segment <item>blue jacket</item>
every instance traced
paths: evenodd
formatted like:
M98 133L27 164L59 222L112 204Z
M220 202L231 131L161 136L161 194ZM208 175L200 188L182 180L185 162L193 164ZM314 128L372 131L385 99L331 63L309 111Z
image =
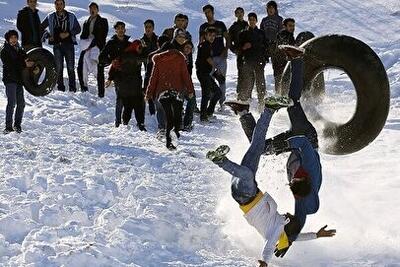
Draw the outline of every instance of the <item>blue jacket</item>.
M67 13L69 26L69 32L71 36L73 44L77 45L76 39L76 35L80 33L81 31L81 27L76 17L73 13L66 11L65 12ZM51 37L52 36L54 36L54 29L56 17L56 12L55 12L48 14L41 24L41 26L43 30L47 28L48 26Z
M305 136L295 136L288 139L290 148L294 149L289 158L287 164L287 170L289 183L299 167L302 166L306 172L310 175L312 188L310 194L304 198L296 199L295 202L295 215L298 219L302 229L305 223L307 215L316 213L319 208L319 198L318 194L322 183L322 174L319 154L317 152L309 141ZM294 241L298 235L289 237L290 241Z

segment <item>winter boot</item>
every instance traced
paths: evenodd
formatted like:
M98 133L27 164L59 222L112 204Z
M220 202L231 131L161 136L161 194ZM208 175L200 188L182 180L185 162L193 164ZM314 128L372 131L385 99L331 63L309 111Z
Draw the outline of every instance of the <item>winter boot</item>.
M207 158L208 159L215 163L221 162L226 158L226 154L228 154L230 150L229 146L225 145L221 145L215 150L209 151L206 156Z
M3 134L8 134L14 131L15 130L11 127L7 127L3 130Z
M236 115L239 113L243 111L249 111L250 105L247 101L235 100L230 100L232 101L227 101L226 100L225 105L229 106Z

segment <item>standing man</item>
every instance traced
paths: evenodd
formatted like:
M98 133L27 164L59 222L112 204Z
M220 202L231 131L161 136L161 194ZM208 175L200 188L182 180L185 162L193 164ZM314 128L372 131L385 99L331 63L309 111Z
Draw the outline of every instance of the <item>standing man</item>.
M99 52L104 48L106 42L106 38L108 33L108 23L107 19L100 16L99 13L99 8L96 3L92 2L89 6L90 17L84 22L83 26L83 30L81 36L80 35L81 40L87 40L88 46L80 48L82 49L78 63L78 75L80 86L82 91L88 91L87 84L84 83L83 70L84 59L85 53L95 49ZM97 64L97 71L98 93L98 97L104 97L105 90L104 87L104 68L101 64Z
M185 30L186 19L184 14L178 13L174 18L174 24L172 27L168 28L163 31L162 35L165 35L169 37L169 41L172 41L174 37L174 31L177 29L181 29ZM189 33L189 36L187 36L187 39L191 40L192 38Z
M247 29L241 32L239 36L238 53L243 63L243 68L239 79L241 83L239 87L241 89L238 93L238 100L249 102L255 83L257 88L258 106L260 112L264 111L264 100L266 89L264 70L267 61L266 48L267 42L265 38L264 32L257 27L257 15L254 13L249 13L248 16L249 25Z
M159 48L158 43L158 37L154 32L155 25L153 20L149 19L144 22L144 34L141 40L143 44L143 49L142 54L141 56L145 57L147 59L150 53L154 52L155 51ZM147 60L144 62L145 70L146 70L147 65L148 61Z
M81 28L77 19L74 14L65 10L65 0L55 0L54 2L56 11L47 15L41 25L42 29L49 28L49 44L53 46L53 51L55 58L58 77L57 85L59 91L65 91L65 88L63 79L64 57L67 65L69 84L69 92L76 92L75 71L75 56L74 45L77 44L75 36L81 32Z
M238 55L239 49L240 51L239 44L239 37L240 33L246 29L248 25L248 22L244 20L244 9L241 7L237 7L235 11L235 16L237 19L230 27L228 31L229 32L230 42L230 49L237 57L237 66L238 74L237 89L237 93L238 95L241 90L240 85L241 85L241 81L240 79L244 76L241 74L243 65L242 57Z
M22 9L18 12L17 19L17 27L21 34L21 43L25 51L27 51L35 47L42 47L41 38L42 36L41 23L36 6L37 6L37 0L27 0L27 6Z
M215 20L214 15L214 7L209 4L203 7L203 11L206 17L207 21L200 26L199 33L199 41L201 42L205 40L205 30L210 27L214 28L216 32L216 36L215 40L212 44L212 51L213 57L212 59L214 63L214 69L212 70L216 75L219 85L222 94L219 102L221 106L221 110L223 110L223 104L226 98L226 84L227 60L228 50L230 47L230 41L229 34L225 25L222 21ZM225 44L223 43L225 38Z
M276 45L290 45L294 46L296 44L294 36L295 26L295 20L292 18L286 18L283 22L284 28L278 33L277 38ZM284 52L278 49L276 52L275 58L273 62L273 67L275 79L275 91L276 93L280 92L281 82L282 75L284 70L287 63L286 56Z
M119 64L118 60L124 51L130 44L129 40L130 36L125 35L126 31L125 27L125 23L121 21L117 21L113 26L116 34L108 41L103 49L100 53L99 58L99 62L103 67L113 64L115 68ZM123 107L122 99L118 98L118 92L116 92L117 97L116 100L116 105L115 114L116 118L115 123L115 127L119 127L121 123L122 119L122 115ZM111 84L107 81L107 85Z

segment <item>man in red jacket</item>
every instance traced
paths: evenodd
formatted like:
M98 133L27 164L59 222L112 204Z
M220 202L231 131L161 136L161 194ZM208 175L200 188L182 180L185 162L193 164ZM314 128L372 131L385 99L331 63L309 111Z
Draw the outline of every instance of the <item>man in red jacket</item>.
M146 95L146 99L158 99L162 105L165 111L167 119L166 144L168 149L173 149L177 148L172 143L170 133L173 128L175 133L178 138L181 137L179 133L182 117L183 95L187 95L191 99L194 94L194 87L186 65L185 57L182 53L175 49L170 49L153 57L154 66L147 89Z

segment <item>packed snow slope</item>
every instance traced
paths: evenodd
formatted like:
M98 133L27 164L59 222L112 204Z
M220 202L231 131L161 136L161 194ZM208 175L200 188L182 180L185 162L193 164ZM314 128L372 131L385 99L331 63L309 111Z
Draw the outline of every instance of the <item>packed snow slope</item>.
M156 126L155 117L146 117L147 133L139 132L133 121L129 127L113 128L115 93L109 88L104 99L97 99L94 79L91 78L90 93L65 93L55 92L43 98L36 98L26 94L27 104L22 134L0 135L0 266L256 266L263 243L257 233L247 225L235 202L230 198L230 176L205 159L205 152L221 144L231 145L230 157L239 163L248 145L236 117L229 112L217 113L217 122L206 125L199 124L196 116L194 132L183 134L177 152L168 151L155 137ZM391 91L391 106L388 121L378 138L366 148L352 155L342 156L321 155L323 170L323 182L320 194L321 205L318 213L308 218L304 231L315 231L326 224L338 231L334 238L294 244L284 259L273 259L272 266L400 266L400 193L400 61L400 5L398 1L326 0L281 0L280 14L285 17L295 17L298 31L309 30L318 35L329 33L342 33L361 39L372 47L382 59L390 79ZM128 23L128 34L135 38L142 36L142 22L149 17L155 19L157 33L172 23L173 15L180 11L190 16L190 30L197 40L197 28L203 20L201 8L207 1L199 0L178 0L174 1L154 0L102 0L100 10L109 20L110 25L120 19ZM286 155L262 157L257 179L262 190L267 190L276 200L281 212L293 212L293 199L286 185L285 170ZM349 117L356 107L355 94L349 79L340 72L328 72L326 76L328 87L327 96L320 108L326 117L340 121ZM236 6L243 6L245 10L258 12L260 21L266 12L261 1L217 0L208 1L216 7L216 16L230 26L233 21L233 11ZM1 0L0 5L0 35L15 25L17 11L25 4L25 0ZM67 0L67 9L75 12L81 22L88 15L86 9L89 1ZM287 114L281 110L273 119L269 136L288 128ZM235 58L229 55L228 94L231 99L235 97L236 76ZM6 102L4 86L0 85L0 120L3 128ZM40 1L40 17L53 10L53 0ZM266 73L269 93L273 91L271 66L267 65ZM200 91L198 80L193 76L198 96Z

